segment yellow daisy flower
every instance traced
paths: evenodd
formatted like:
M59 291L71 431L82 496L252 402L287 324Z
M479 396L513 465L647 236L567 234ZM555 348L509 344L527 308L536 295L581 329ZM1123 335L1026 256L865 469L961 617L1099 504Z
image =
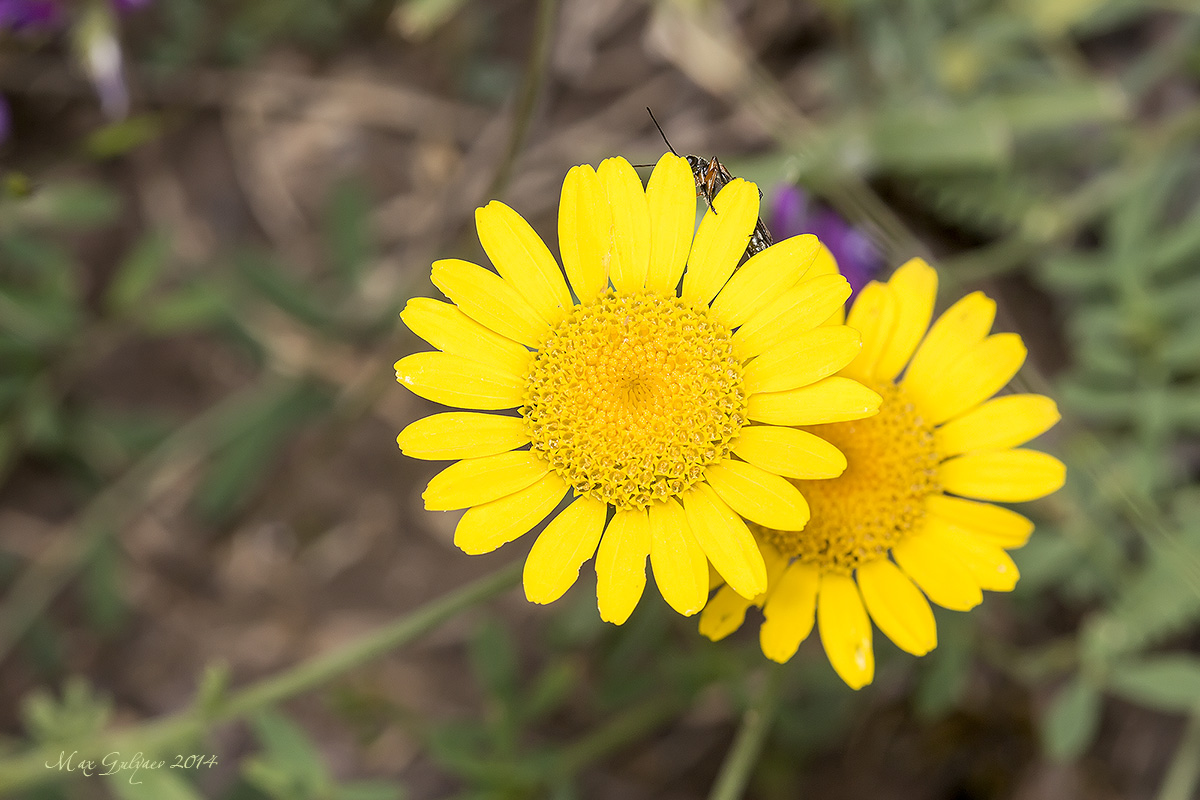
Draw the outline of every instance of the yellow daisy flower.
M990 398L1010 381L1024 361L1027 352L1017 333L990 334L996 303L978 291L962 298L929 327L938 283L935 271L917 258L898 269L887 283L871 282L854 302L846 322L863 333L863 351L840 373L877 391L883 399L879 413L869 418L810 428L845 453L849 467L835 480L796 482L812 507L812 521L801 531L761 525L757 530L769 576L769 589L752 601L724 586L706 607L700 621L701 633L718 640L739 628L751 603L764 608L759 640L765 656L782 663L791 658L816 623L831 666L855 690L874 679L871 619L900 648L920 656L936 647L935 621L926 598L946 608L965 611L982 602L981 590L1011 591L1019 575L1006 550L1023 546L1033 529L1032 523L1013 511L982 501L1015 502L1039 499L1063 486L1065 466L1050 455L1017 447L1051 428L1060 417L1052 399L1029 393Z
M859 354L862 338L848 326L820 326L844 303L850 288L839 275L803 276L820 247L812 235L777 243L738 266L758 216L759 190L751 183L735 179L721 191L697 228L695 183L686 161L668 153L658 162L645 188L631 165L620 157L571 169L564 180L558 218L560 250L566 277L541 239L515 211L496 201L476 211L479 241L498 272L454 258L433 264L432 281L453 303L415 297L401 314L405 324L439 351L416 353L395 363L397 379L423 398L476 411L439 413L410 424L397 438L403 453L423 459L461 459L433 477L423 495L428 510L468 509L456 527L454 543L468 554L486 553L530 531L572 491L574 498L540 533L524 565L524 587L530 601L549 604L573 585L582 564L594 555L601 618L619 624L628 618L644 591L647 557L662 595L680 614L696 614L708 600L710 562L728 585L752 598L767 589L767 574L760 550L742 518L780 529L801 529L809 519L808 504L788 478L822 479L842 473L843 454L819 436L790 427L860 418L877 410L879 396L850 379L832 376ZM520 415L476 413L517 408Z

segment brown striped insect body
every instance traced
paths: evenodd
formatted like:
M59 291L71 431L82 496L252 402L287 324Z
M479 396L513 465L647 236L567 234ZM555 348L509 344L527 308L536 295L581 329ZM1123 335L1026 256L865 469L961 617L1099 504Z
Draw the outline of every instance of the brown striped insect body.
M715 156L707 161L702 157L691 154L684 156L692 170L697 187L697 194L703 196L711 209L714 198L724 186L734 179L731 173ZM750 237L746 253L747 258L769 247L773 242L772 235L760 216ZM759 190L760 200L763 193Z
M690 167L696 184L698 196L703 196L709 208L716 212L713 202L720 190L735 178L715 156L707 160L699 156L689 154L684 156ZM765 249L773 243L773 237L763 220L759 217L749 240L744 256L748 258ZM671 153L678 156L648 106L647 111ZM761 201L762 193L760 188L759 193Z

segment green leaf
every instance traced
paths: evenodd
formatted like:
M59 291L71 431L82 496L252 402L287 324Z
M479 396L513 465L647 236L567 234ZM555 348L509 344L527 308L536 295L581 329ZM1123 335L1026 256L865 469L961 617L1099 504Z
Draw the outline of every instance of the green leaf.
M394 13L394 24L405 38L415 41L424 40L444 24L465 4L465 0L401 0Z
M43 743L64 743L95 734L104 728L111 716L112 703L109 697L96 691L84 677L73 676L66 681L62 690L61 697L57 698L42 690L34 691L25 698L22 705L22 717L26 729L34 740Z
M360 781L339 786L333 794L334 800L401 800L407 795L400 786L376 781Z
M267 255L251 252L243 252L235 259L239 272L253 288L280 308L300 320L318 329L328 328L334 320L329 311L328 298L322 296L317 289L307 286L281 266L274 263Z
M1011 134L1001 120L994 115L977 109L959 109L914 105L881 111L868 122L867 137L875 165L884 169L915 173L968 168L991 168L1003 165L1010 159Z
M93 157L103 159L110 158L124 154L158 137L162 131L162 124L160 118L154 115L142 114L105 125L89 135L85 143L85 150Z
M325 237L332 266L343 287L351 287L356 283L369 259L373 245L370 227L371 203L365 187L359 182L347 180L338 184L331 193L327 203L325 219Z
M212 325L228 317L229 307L225 296L210 283L197 281L147 305L138 316L148 332L159 335L171 334Z
M205 800L200 794L176 772L169 771L169 759L168 764L161 768L151 770L143 768L135 770L131 769L119 770L109 777L109 787L120 800Z
M120 211L121 203L115 192L109 188L93 184L77 184L65 183L49 187L35 197L34 209L42 214L45 222L68 227L95 227L109 224L115 221Z
M471 660L476 675L483 686L491 696L509 702L515 699L519 680L519 668L515 644L508 630L494 619L489 619L480 626L471 642Z
M268 476L273 460L292 432L313 416L326 408L329 401L328 393L317 384L303 383L247 409L232 424L231 428L218 434L219 440L229 442L211 461L206 475L195 495L196 510L212 521L221 523L237 512Z
M943 717L958 705L966 690L972 663L973 625L963 614L938 614L938 646L922 662L913 703L916 713L922 719L932 721Z
M1070 252L1056 255L1046 260L1039 274L1042 281L1049 287L1065 293L1080 294L1104 290L1110 286L1113 280L1106 261L1091 253Z
M1016 135L1121 119L1129 114L1129 103L1124 94L1115 87L1102 84L1052 84L1047 88L1023 93L994 96L983 101L983 106L988 112L998 115Z
M105 536L89 559L82 577L87 617L94 628L109 637L120 629L127 617L127 605L123 592L121 550L112 536Z
M555 661L540 673L527 693L522 700L520 711L522 718L527 721L532 721L552 712L561 706L580 683L579 671L572 662L561 659Z
M272 796L284 798L326 796L333 781L318 750L311 742L306 732L285 716L272 711L259 713L252 721L254 732L264 751L261 757L244 762L244 772L249 780Z
M168 261L169 243L166 237L160 233L152 233L143 237L120 265L105 294L104 303L110 312L123 314L135 309L159 279Z
M1189 712L1200 710L1200 657L1182 654L1153 656L1130 662L1124 662L1114 666L1109 677L1109 686L1113 692L1136 703L1164 711Z
M1047 756L1058 761L1071 761L1083 754L1094 740L1098 727L1103 700L1096 688L1076 676L1056 696L1042 722L1042 743Z

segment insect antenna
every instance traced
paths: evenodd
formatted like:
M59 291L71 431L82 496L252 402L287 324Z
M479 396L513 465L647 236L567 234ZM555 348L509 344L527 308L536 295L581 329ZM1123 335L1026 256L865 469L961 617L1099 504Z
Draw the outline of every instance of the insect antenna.
M666 136L665 133L657 121L649 107L645 107L652 121L672 154L678 156L678 154L673 148Z

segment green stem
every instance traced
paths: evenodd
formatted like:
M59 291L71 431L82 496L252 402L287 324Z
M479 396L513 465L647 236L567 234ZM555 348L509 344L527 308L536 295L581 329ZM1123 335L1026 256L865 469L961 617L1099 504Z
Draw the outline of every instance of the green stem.
M731 748L728 752L709 796L709 800L738 800L743 796L766 739L778 703L784 670L781 665L771 665L768 669L765 683L758 696L745 712Z
M601 759L615 750L628 746L677 714L686 704L677 696L668 693L616 716L603 726L563 750L556 764L555 773L562 775L573 775L588 765Z
M1157 796L1157 800L1188 800L1194 797L1195 790L1200 780L1200 714L1193 714L1190 718Z
M66 746L66 751L77 750L87 758L115 750L152 753L197 737L214 725L244 718L271 705L310 690L413 640L461 612L516 585L521 577L522 565L517 562L433 601L388 625L330 653L315 657L284 672L209 703L207 708L191 707L168 717L139 725L122 732ZM61 747L44 747L37 750L0 762L0 796L6 796L34 785L64 777L67 773L46 766L56 764Z
M551 50L553 26L557 4L555 0L539 0L535 24L533 43L514 113L514 119L506 150L486 195L487 199L499 196L507 185L524 141L541 91Z

